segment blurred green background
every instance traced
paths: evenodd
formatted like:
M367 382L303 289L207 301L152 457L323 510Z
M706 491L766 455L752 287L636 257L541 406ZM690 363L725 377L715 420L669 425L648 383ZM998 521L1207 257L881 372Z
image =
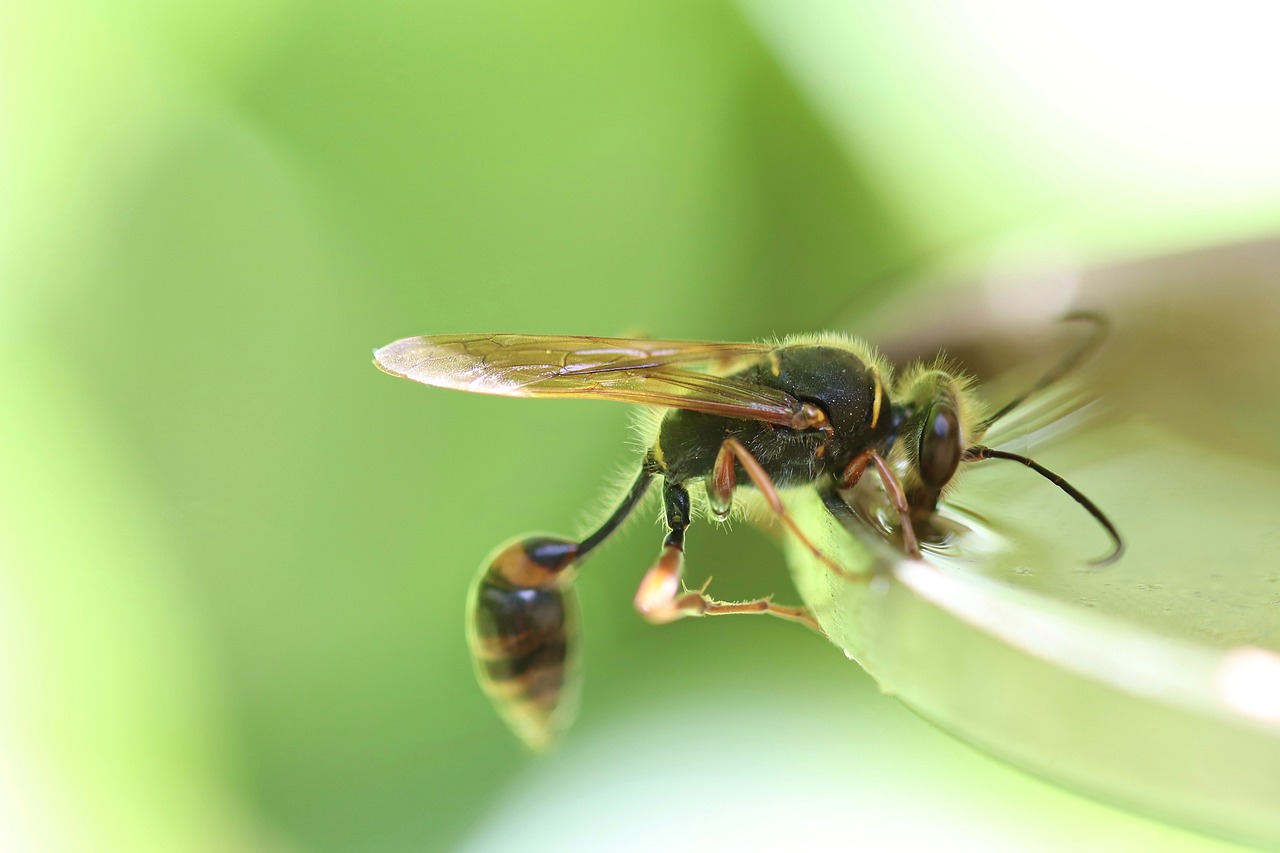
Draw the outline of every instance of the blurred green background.
M462 631L465 588L489 548L525 530L576 531L617 471L635 462L625 407L476 398L391 380L370 366L371 349L408 334L490 331L740 339L819 329L832 317L903 296L903 280L1048 249L1086 260L1129 257L1274 233L1280 225L1280 117L1271 7L1244 3L1201 13L1080 5L1046 15L1017 4L627 3L35 2L7 2L0 28L0 338L5 364L0 433L0 843L5 849L375 851L633 846L699 847L742 837L849 846L933 837L986 849L1223 847L1062 793L973 753L909 715L832 647L786 624L735 619L650 628L631 612L630 597L660 538L642 522L592 562L580 585L587 635L584 709L564 748L545 759L524 754L475 687ZM690 571L724 597L792 594L774 543L748 527L723 535L701 525L690 534Z

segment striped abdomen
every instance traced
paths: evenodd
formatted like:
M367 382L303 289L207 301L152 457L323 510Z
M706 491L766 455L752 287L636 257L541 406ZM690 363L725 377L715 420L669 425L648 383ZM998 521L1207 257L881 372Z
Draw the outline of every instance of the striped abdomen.
M570 725L576 712L579 692L577 645L579 626L576 596L564 570L571 566L579 548L576 543L550 538L522 539L500 550L483 569L473 588L469 606L468 637L481 685L512 729L531 747L544 748Z

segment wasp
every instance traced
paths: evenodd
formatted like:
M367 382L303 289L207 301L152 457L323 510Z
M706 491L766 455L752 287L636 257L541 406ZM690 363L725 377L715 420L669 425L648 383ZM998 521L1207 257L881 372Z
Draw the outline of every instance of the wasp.
M897 376L887 361L863 341L832 334L751 343L487 334L410 337L375 350L375 364L386 373L432 386L510 397L607 399L642 405L656 412L645 451L629 487L600 527L579 540L548 536L524 536L498 549L481 567L468 604L468 638L480 683L514 732L535 749L548 745L565 730L577 709L578 612L572 583L582 562L631 517L659 480L667 533L656 561L642 578L633 603L642 616L655 624L683 618L737 614L769 614L822 631L807 608L775 604L770 596L748 601L721 601L683 585L685 536L697 505L718 521L725 521L748 494L835 572L847 573L807 538L788 513L781 492L831 482L847 490L873 468L896 515L902 548L911 559L921 557L920 537L962 466L990 459L1014 460L1028 466L1071 496L1107 530L1115 546L1103 563L1118 558L1124 546L1118 531L1101 511L1062 478L1028 458L981 445L986 429L1031 395L1070 369L1091 345L1080 348L1023 395L989 417L975 394L973 379L944 360L912 366Z

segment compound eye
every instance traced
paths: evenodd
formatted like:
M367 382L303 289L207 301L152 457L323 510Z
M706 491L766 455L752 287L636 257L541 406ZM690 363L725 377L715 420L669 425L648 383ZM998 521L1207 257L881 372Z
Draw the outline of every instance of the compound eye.
M962 455L961 438L958 417L954 409L948 404L935 402L926 414L921 433L918 457L920 473L924 484L939 492L947 484L954 474Z

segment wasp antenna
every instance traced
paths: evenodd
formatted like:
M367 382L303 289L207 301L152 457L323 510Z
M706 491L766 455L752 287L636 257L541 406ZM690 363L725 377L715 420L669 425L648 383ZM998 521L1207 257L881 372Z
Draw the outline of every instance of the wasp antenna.
M1098 348L1108 335L1110 327L1108 320L1102 315L1094 312L1080 311L1066 314L1061 318L1063 322L1082 321L1093 323L1092 333L1072 351L1029 388L979 425L979 432L985 432L989 427L1021 405L1033 395L1061 379L1072 371Z
M1103 566L1113 563L1123 555L1125 548L1123 540L1116 527L1092 501L1063 478L1028 457L983 446L972 446L966 452L965 457L966 461L977 461L985 459L1003 459L1022 463L1044 477L1071 497L1079 504L1104 527L1114 542L1114 547L1111 553L1100 559L1090 561L1090 565Z

